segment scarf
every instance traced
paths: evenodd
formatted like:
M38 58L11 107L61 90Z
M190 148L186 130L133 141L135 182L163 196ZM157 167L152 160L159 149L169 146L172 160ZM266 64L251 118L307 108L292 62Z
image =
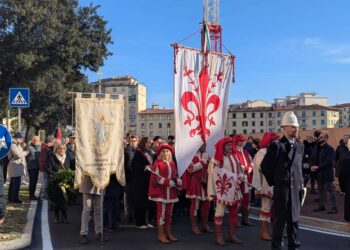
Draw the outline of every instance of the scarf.
M63 168L65 168L64 165L65 160L66 158L66 154L65 154L62 156L61 156L56 153L55 154L55 155L58 160Z

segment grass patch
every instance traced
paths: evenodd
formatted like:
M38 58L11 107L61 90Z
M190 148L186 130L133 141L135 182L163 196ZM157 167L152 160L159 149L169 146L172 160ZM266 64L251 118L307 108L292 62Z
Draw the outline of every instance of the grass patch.
M22 184L19 195L19 199L23 201L23 204L7 203L7 208L6 206L7 212L4 224L0 225L0 242L8 241L20 238L23 232L25 226L27 222L27 214L30 206L28 186L23 186ZM7 197L8 189L7 186L4 191L4 196Z

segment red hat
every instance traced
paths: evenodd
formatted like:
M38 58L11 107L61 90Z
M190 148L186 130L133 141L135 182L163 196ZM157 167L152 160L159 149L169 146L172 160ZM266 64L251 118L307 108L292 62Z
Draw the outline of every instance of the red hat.
M215 144L215 152L214 159L220 162L224 161L223 160L224 146L227 143L233 143L232 138L228 137L225 137L221 139Z
M157 154L160 154L161 151L165 149L166 149L170 150L173 155L174 152L173 147L167 144L163 144L159 146L157 150Z
M274 141L280 137L278 134L271 132L266 132L268 133L264 133L263 137L260 142L259 145L260 148L266 148Z
M246 137L244 135L240 134L237 134L233 136L232 139L234 143L237 141L246 141Z

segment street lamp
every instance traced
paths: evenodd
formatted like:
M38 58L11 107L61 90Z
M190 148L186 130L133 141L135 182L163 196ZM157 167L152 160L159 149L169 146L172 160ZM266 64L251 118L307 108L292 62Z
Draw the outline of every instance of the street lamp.
M98 90L99 94L103 93L102 92L102 83L101 79L102 81L103 72L99 71L97 72L98 78L98 83L99 81Z

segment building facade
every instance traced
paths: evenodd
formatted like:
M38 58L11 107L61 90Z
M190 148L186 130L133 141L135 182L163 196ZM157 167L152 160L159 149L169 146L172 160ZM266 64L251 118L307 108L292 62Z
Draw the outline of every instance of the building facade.
M137 114L142 110L146 110L146 86L137 81L138 80L131 76L123 76L119 77L114 77L100 80L92 83L94 92L99 92L100 87L102 92L103 93L123 95L124 101L124 134L128 133L135 134L137 133Z
M152 138L158 135L166 138L170 135L175 135L174 109L159 108L159 105L153 104L152 108L143 110L138 113L137 126L137 135L141 137L148 136Z
M343 128L349 128L350 126L350 103L343 103L345 104L340 104L332 106L334 108L335 108L339 109L340 113L339 126Z
M283 115L288 111L294 111L298 119L301 130L319 129L326 128L339 128L339 109L318 105L290 106L255 107L251 108L246 106L238 105L231 105L228 111L226 127L226 134L235 134L239 133L244 134L251 134L269 132L281 132L281 124Z
M299 95L295 96L287 96L284 98L278 98L274 99L274 106L302 106L315 105L328 106L328 98L326 97L322 97L318 96L315 92L307 92L305 93L300 93Z

